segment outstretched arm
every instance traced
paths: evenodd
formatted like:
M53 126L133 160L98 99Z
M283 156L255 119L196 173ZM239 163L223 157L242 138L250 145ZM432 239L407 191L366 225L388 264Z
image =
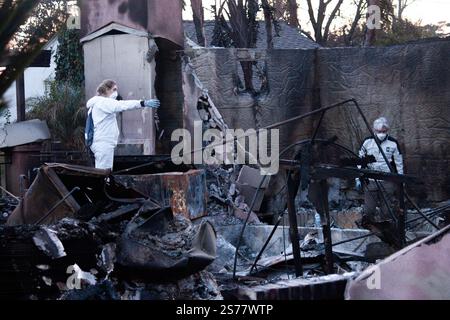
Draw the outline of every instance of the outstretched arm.
M128 110L130 110L142 107L141 102L140 100L121 100L119 101L111 99L111 101L108 101L110 111L113 113L116 113Z

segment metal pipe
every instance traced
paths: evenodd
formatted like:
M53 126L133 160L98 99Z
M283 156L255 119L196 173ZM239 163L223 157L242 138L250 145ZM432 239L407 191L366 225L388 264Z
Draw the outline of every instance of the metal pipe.
M328 274L333 273L333 263L332 242L330 220L329 208L328 197L328 189L327 180L320 180L320 186L322 198L322 205L323 215L325 218L325 223L322 222L322 231L324 240L325 250L325 269Z
M34 225L38 225L39 224L44 220L60 205L70 196L76 191L79 191L80 189L79 187L75 187L59 201L43 216L36 222L35 221Z
M397 226L401 243L401 244L403 248L406 244L406 219L407 211L405 203L404 194L404 187L403 183L399 183L398 185L399 209L399 215L397 223Z
M322 112L318 123L313 134L313 136L311 140L311 144L314 144L315 140L317 136L318 132L319 129L325 114L325 110L324 112Z
M20 201L20 198L11 193L1 186L0 187L1 191L2 190L11 197L15 199L16 201Z
M419 214L429 223L435 228L438 230L440 230L440 228L427 217L418 207L409 196L406 192L404 193L406 198L412 205Z
M295 200L296 194L298 190L300 182L300 178L293 179L291 171L288 171L287 182L288 196L287 203L289 222L289 232L292 245L294 259L295 271L297 277L303 276L303 268L301 262L301 255L299 242L298 229L297 219L295 207Z
M233 279L235 279L236 275L237 260L238 252L246 226L248 222L250 215L255 204L257 195L263 184L267 176L265 176L261 179L260 183L257 188L252 199L252 201L247 214L246 220L245 220L239 236L234 258L233 275Z
M252 273L258 262L261 256L265 250L273 236L276 230L280 223L283 216L279 216L268 238L265 242L262 248L255 259L255 260L250 270L250 274Z
M371 232L371 233L364 235L349 239L338 242L332 244L332 246L336 246L342 244L354 241L365 238L370 237L370 236L375 235L375 234Z
M386 207L387 208L389 213L393 219L396 224L397 222L397 218L394 214L391 207L389 206L388 202L384 193L385 190L380 184L377 180L374 180L376 185L377 185L378 192L380 193L384 203L385 203ZM371 192L369 191L367 190L367 192Z
M433 209L426 213L425 215L430 218L431 217L447 209L450 209L450 204L448 205L447 205ZM406 224L409 224L416 221L424 219L423 217L418 217L407 221Z

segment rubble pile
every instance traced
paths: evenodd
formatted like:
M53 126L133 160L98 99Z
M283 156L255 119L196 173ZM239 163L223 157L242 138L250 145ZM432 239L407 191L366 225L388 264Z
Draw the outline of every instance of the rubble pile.
M145 233L147 232L132 233L130 239L132 239L154 248L172 257L178 257L184 254L192 247L192 243L195 234L194 227L190 221L184 217L179 215L169 222L166 232L159 230L155 234Z
M7 223L0 226L0 298L80 300L207 299L235 299L241 297L266 297L271 288L302 287L299 298L309 297L308 290L324 293L316 298L343 297L346 281L373 264L396 251L385 228L376 234L358 228L356 221L361 217L361 207L336 208L330 212L330 234L333 240L331 252L333 277L328 278L325 236L322 222L317 220L316 210L310 206L299 206L294 214L299 222L298 235L302 267L300 277L297 268L287 210L281 213L275 225L262 223L255 212L264 207L260 186L265 185L255 169L247 167L225 168L212 166L204 169L184 172L164 172L161 166L156 174L122 175L110 175L100 170L70 165L48 164L41 168L35 181L16 208L12 200L1 200L2 210L9 213ZM448 209L449 204L445 203L439 208L424 212L437 222L445 222L439 213ZM417 225L413 223L407 234L412 240L425 235L417 234ZM335 286L329 294L320 286ZM258 208L251 211L252 202Z
M3 266L0 272L0 297L24 299L67 299L72 300L109 299L220 299L221 295L217 284L211 274L201 270L202 266L197 263L197 269L192 269L192 263L182 263L175 268L183 275L162 280L154 280L164 272L170 273L170 265L159 265L159 273L147 278L141 277L142 273L155 273L158 267L152 266L152 262L157 264L167 260L152 261L157 253L182 262L181 257L189 252L202 252L193 248L199 226L195 226L186 218L176 215L168 226L172 233L166 233L159 238L155 235L145 237L141 235L133 239L151 247L153 256L142 256L142 265L131 265L126 273L122 270L116 271L119 262L125 265L136 261L127 261L120 257L127 254L132 256L137 252L128 252L129 247L120 247L123 234L119 233L122 223L108 224L94 221L87 222L66 218L53 225L45 226L35 226L27 225L11 227L7 226L0 227L0 255ZM202 262L214 260L204 251ZM14 270L14 279L8 279L8 275ZM181 229L180 236L176 233Z

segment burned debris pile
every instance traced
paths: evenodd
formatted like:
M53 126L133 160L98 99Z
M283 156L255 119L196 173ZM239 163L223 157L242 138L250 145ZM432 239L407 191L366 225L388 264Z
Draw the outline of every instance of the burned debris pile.
M5 223L12 212L18 204L20 200L7 194L5 197L0 198L0 224L4 224Z
M229 168L214 167L176 172L165 172L162 161L157 173L127 174L109 174L100 170L64 164L47 164L41 167L35 180L21 201L5 196L2 201L6 219L0 227L0 298L34 299L105 300L170 299L343 299L346 284L371 265L397 251L396 243L385 237L386 228L381 228L379 235L373 230L358 229L355 224L362 212L359 207L331 211L332 271L328 270L325 236L314 206L298 207L296 213L299 223L297 236L302 268L300 277L296 265L295 246L291 240L288 209L280 213L275 224L262 223L266 216L249 210L252 205L246 192L256 198L265 196L258 188L260 181L256 175L243 179L243 172L253 172L251 167ZM421 228L424 219L409 209L406 234L410 242L430 234L429 228ZM448 202L423 212L442 228L449 209ZM248 186L243 193L239 187L243 185ZM262 208L266 205L261 201L258 206Z
M216 257L216 236L213 226L207 221L192 222L189 215L204 215L205 198L203 192L197 194L198 198L188 190L192 185L176 181L188 179L187 175L199 174L198 184L205 183L201 171L183 173L179 172L145 176L146 180L153 178L152 188L157 189L150 195L137 192L142 183L138 178L135 185L117 183L126 179L130 184L131 178L110 176L98 170L77 166L51 164L41 167L38 176L20 203L11 214L6 224L0 227L0 253L2 264L0 276L2 298L34 299L222 299L221 295L214 277L204 270Z
M358 167L366 161L336 142L337 136L327 140L313 137L291 144L279 154L280 173L271 176L262 174L262 168L256 165L220 165L178 166L166 157L113 172L68 164L48 163L40 168L34 181L0 228L0 296L24 299L338 299L344 299L346 288L363 273L419 243L423 246L444 239L449 230L448 222L449 202L441 203L427 210L420 209L407 194L405 185L419 183L418 177ZM383 199L390 217L383 220L365 220L357 200L330 203L330 194L337 192L334 180L341 180L348 184L356 180L390 182L397 188L400 205L394 209ZM351 103L363 115L356 101L352 99L281 122L274 127L308 116L323 114L328 110ZM357 298L366 294L359 289L350 298ZM378 202L375 211L380 212L383 206ZM442 253L440 244L435 249ZM429 236L433 232L440 237ZM317 134L320 120L315 129Z

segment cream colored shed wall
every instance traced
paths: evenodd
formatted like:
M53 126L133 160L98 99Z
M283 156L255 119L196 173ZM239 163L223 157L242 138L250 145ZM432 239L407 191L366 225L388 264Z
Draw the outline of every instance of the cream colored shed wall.
M119 93L124 99L149 99L154 97L155 62L152 56L150 63L148 56L149 49L156 45L153 40L132 34L117 34L115 35L103 35L83 44L85 64L86 92L87 99L95 95L98 84L105 79L113 79L118 83ZM123 112L117 116L120 131L119 144L116 150L116 155L148 155L155 154L155 127L153 117L153 110L146 108Z

